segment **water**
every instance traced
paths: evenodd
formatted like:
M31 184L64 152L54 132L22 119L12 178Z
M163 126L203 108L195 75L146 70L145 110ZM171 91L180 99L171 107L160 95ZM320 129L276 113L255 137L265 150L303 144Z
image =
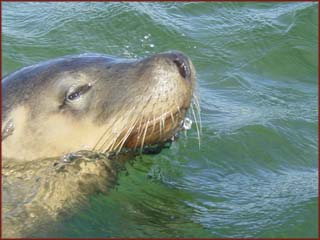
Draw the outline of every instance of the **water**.
M140 57L159 52L174 49L182 51L191 57L197 69L198 87L201 97L202 137L199 151L196 127L194 123L187 136L158 155L142 157L128 166L119 179L119 183L109 195L98 194L90 197L90 205L52 227L39 232L39 236L62 237L316 237L318 233L318 91L318 4L310 2L298 3L230 3L3 3L2 70L5 75L23 66L63 55L96 52L127 57Z

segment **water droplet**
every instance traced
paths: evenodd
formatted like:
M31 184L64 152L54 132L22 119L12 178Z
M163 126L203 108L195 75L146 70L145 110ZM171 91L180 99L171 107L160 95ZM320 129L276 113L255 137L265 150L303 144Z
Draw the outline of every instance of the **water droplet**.
M181 127L185 130L187 130L191 129L192 124L192 120L187 117L183 120L183 126Z

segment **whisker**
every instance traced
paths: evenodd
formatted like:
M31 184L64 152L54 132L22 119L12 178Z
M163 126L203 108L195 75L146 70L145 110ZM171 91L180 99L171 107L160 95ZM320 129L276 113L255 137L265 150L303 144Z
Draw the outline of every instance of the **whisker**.
M99 151L104 151L104 152L106 151L102 149L107 149L113 142L114 141L117 139L113 137L115 136L111 134L109 135L107 135L106 139L104 141L100 147L99 146ZM108 145L106 146L108 147L105 147L108 142L108 141L111 137L111 139L113 138L114 140ZM107 133L111 128L111 126L107 128L106 131Z
M179 106L177 104L177 108L180 115L181 115L181 111Z
M99 139L98 140L96 144L93 148L92 151L99 150L101 150L101 146L100 148L97 148L100 143L106 135L109 129L110 128L106 128L106 129Z
M109 125L101 136L98 140L95 146L94 145L93 151L98 150L96 151L101 151L105 152L110 146L113 142L110 143L109 146L105 147L106 145L106 144L110 138L114 138L114 135L110 134L108 136L108 131L109 133L112 128L112 127L116 125L116 124L119 120L120 119L125 117L123 116L118 116L120 117L114 116L113 122ZM129 117L133 112L133 110L132 110L128 113ZM98 146L102 143L102 144L99 148ZM106 138L106 139L103 138L107 137ZM105 149L104 151L102 150ZM129 121L128 119L127 121Z
M144 144L145 138L149 124L149 118L148 121L147 121L143 136L142 142L140 150L140 154L142 154L142 152Z
M175 123L174 117L171 111L170 114L173 126Z
M118 152L117 150L117 154L118 153L120 152L124 144L129 137L135 126L138 121L136 121L128 130L127 132L119 143L116 147L117 148L119 146ZM121 143L120 147L119 144Z
M163 113L162 114L160 120L162 124L162 129L165 130L165 119L166 113L161 112Z
M153 115L153 121L152 119L153 124L151 133L150 134L152 135L155 129L155 127L156 123L155 118L156 120L155 115Z
M161 139L162 137L162 123L161 119L162 113L159 118L158 116L159 120L158 122L159 122L160 137Z
M166 119L167 113L164 113L163 119L163 123L164 129L166 125L165 126L166 122Z
M138 128L137 137L136 143L134 149L136 149L140 138L140 132L142 121L142 119L140 119L140 123Z
M177 110L179 114L180 115L181 115L181 111L179 105L180 104L176 104L178 103L174 100L174 102L177 108Z
M105 153L107 150L112 151L114 150L114 145L116 144L117 140L121 134L122 133L118 133L117 135L112 142L112 144L108 145L111 147L106 148L106 149Z
M199 101L198 97L194 94L193 95L194 102L198 115L198 117L200 129L200 134L202 134L202 127L201 114L201 110Z
M193 94L193 99L194 101L193 102L198 106L196 107L200 108L199 100L197 95L195 94Z
M200 144L201 146L200 142L201 144L200 139L200 133L198 124L194 110L192 103L191 105L190 105L193 116L196 124L197 134L198 138L199 148L200 150Z
M102 141L102 140L107 133L107 130L104 131L104 132L98 140L97 142L91 150L94 151L96 151L97 146L99 145L100 141Z

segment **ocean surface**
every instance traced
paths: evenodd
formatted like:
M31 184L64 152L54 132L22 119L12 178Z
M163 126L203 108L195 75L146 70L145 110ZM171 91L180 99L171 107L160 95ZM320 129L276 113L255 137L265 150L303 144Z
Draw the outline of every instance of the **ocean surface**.
M276 237L317 237L318 233L318 40L318 4L314 2L278 3L208 3L139 3L135 2L117 3L8 3L2 3L2 72L3 76L24 66L65 55L93 52L132 58L137 58L168 50L179 50L185 52L192 60L197 70L198 92L200 96L202 130L200 148L195 123L187 135L157 155L139 157L120 175L118 184L108 195L98 194L91 196L89 205L48 229L43 229L41 236L52 237Z

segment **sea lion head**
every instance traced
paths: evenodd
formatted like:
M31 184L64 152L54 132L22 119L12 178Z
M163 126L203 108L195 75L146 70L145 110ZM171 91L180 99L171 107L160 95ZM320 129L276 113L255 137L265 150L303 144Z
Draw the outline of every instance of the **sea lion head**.
M67 153L85 149L103 152L118 151L124 148L133 149L164 142L171 138L178 130L190 105L195 85L195 69L190 59L182 53L174 51L157 54L141 59L121 59L104 55L89 54L59 58L21 69L4 78L2 82L2 149L4 157L27 160L60 156Z

